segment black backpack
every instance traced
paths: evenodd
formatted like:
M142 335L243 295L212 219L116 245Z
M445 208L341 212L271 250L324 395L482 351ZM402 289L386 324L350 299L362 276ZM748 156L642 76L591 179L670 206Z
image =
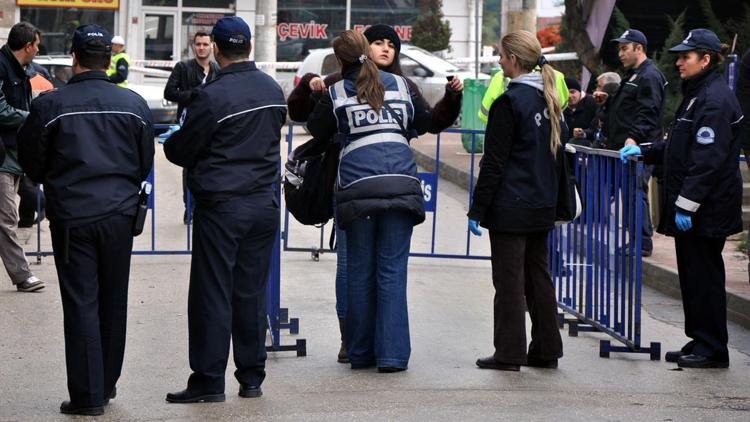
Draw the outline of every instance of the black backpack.
M284 192L286 207L293 216L301 223L307 225L318 225L327 223L333 217L333 194L338 166L340 146L336 143L316 139L312 139L297 147L290 155L285 165L284 183Z

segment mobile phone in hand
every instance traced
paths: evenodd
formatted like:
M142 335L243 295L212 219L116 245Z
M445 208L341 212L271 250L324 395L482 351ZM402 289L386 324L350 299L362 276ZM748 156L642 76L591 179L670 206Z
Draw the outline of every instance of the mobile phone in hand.
M454 75L448 75L447 74L446 79L450 82L454 79Z

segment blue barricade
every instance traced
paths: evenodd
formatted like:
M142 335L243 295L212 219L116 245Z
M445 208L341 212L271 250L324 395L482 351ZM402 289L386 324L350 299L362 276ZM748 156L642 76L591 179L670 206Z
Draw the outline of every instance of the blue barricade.
M575 336L581 331L600 331L623 343L624 347L612 346L607 339L600 342L600 355L606 357L611 352L630 352L649 353L652 360L660 359L660 344L652 342L648 348L641 347L641 281L642 259L641 255L642 191L638 186L643 174L643 162L633 158L624 165L620 160L617 152L576 146L574 165L583 207L582 216L570 224L555 228L549 235L549 262L560 308L575 318L569 319L560 316L561 327L568 322L570 335ZM467 219L449 225L461 227L450 234L455 237L465 235L465 246L459 251L436 251L436 223L439 217L440 194L437 188L441 170L445 170L440 160L441 140L445 133L470 134L474 141L484 131L451 129L436 135L434 161L428 172L420 173L430 225L429 251L422 251L414 245L409 256L418 257L460 259L489 259L489 254L472 252L472 237L467 228ZM285 210L282 235L284 251L302 251L311 253L315 261L321 253L336 252L325 245L326 230L330 231L332 224L306 230L319 230L318 245L310 247L294 246L291 241L290 225L293 217ZM466 203L470 203L475 179L476 155L471 154L465 176L468 195ZM294 138L292 125L286 135L288 153L292 151Z
M271 260L267 288L267 309L269 331L272 338L272 345L266 348L270 351L296 351L298 356L306 356L306 339L297 339L293 345L281 345L281 330L288 329L290 334L299 334L299 319L289 317L288 309L281 307L280 262L280 232L276 240ZM157 243L157 179L158 172L155 165L147 179L153 186L148 206L150 210L150 222L144 229L144 234L150 232L149 248L134 248L132 255L187 255L192 253L192 241L191 219L189 219L185 231L185 245L184 249L172 247L161 247ZM53 250L42 250L41 224L37 223L36 231L37 243L36 251L27 252L26 256L36 256L37 263L41 263L42 256L53 256ZM168 129L170 125L158 124L154 128L160 132ZM188 192L185 207L190 211L192 198ZM41 195L37 201L37 209L41 209ZM276 189L277 197L280 202L280 191ZM140 236L136 240L141 240Z

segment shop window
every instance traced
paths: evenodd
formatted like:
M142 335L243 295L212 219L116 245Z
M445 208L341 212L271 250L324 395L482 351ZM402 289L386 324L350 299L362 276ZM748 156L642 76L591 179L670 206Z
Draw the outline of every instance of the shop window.
M197 7L206 8L229 9L235 9L235 0L182 0L182 7Z
M145 6L153 6L172 7L176 7L178 4L177 0L142 0L142 5Z
M110 10L101 10L70 8L47 8L21 7L20 20L32 23L39 28L42 33L39 55L52 55L69 54L74 30L83 23L97 24L112 32L114 32L115 12Z
M174 17L170 15L147 14L144 18L145 50L145 60L173 60L174 31Z

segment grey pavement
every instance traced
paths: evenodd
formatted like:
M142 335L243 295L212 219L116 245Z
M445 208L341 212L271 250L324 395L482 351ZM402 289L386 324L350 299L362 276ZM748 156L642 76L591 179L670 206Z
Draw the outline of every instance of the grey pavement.
M165 393L184 388L189 371L187 359L187 326L186 303L190 256L134 256L132 265L129 302L128 337L123 374L118 384L118 395L99 420L125 421L210 420L636 420L750 420L750 334L740 326L730 324L731 366L729 370L676 370L672 363L650 361L647 355L614 354L608 359L598 358L599 340L608 338L602 334L582 333L576 339L563 334L565 353L558 370L528 369L513 373L477 369L473 361L492 352L492 289L489 261L411 258L409 272L409 300L412 355L408 372L381 375L372 370L355 371L335 362L339 338L334 306L335 255L323 253L317 263L305 252L282 253L282 306L289 308L290 316L300 318L300 334L282 336L283 343L292 344L296 338L307 338L307 357L296 357L293 352L270 353L263 398L239 399L231 361L227 373L227 403L183 405L165 403ZM75 419L58 413L59 403L67 398L60 297L52 258L46 258L32 269L48 286L39 294L15 293L5 273L0 278L0 421L68 420ZM158 247L167 249L184 247L179 170L166 163L158 147L157 197ZM644 288L643 342L662 341L662 350L673 350L685 342L680 302L653 290ZM466 191L440 180L436 252L463 253L466 236ZM319 243L318 230L291 224L289 245L307 247ZM413 250L430 251L431 217L415 231ZM487 234L472 240L472 253L489 253ZM24 231L28 250L36 248L34 231ZM139 247L150 247L149 232L137 242ZM48 228L42 227L43 246L48 244Z

